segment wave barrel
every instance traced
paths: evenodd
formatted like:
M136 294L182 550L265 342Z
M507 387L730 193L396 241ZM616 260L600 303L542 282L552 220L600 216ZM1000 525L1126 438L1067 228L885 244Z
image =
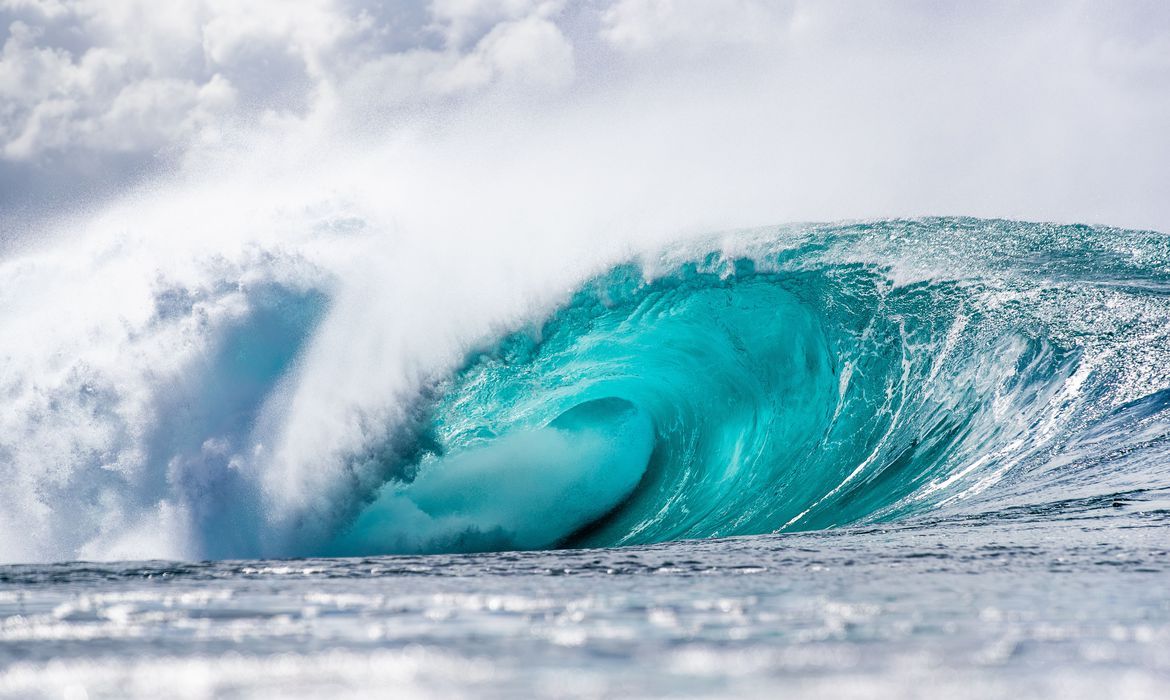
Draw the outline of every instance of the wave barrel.
M337 553L465 552L547 548L565 540L579 530L607 514L629 496L640 481L654 447L654 431L648 415L626 400L611 397L588 401L571 408L543 428L512 433L480 445L423 464L416 478L408 484L388 484L335 543Z

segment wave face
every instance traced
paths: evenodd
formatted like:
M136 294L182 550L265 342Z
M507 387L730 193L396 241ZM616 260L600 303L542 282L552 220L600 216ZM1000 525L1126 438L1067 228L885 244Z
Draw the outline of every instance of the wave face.
M4 540L33 521L42 537L5 558L125 557L174 552L196 557L504 550L617 545L819 529L908 518L982 517L1011 506L1036 507L1166 487L1170 420L1170 245L1160 233L968 219L924 219L756 230L677 246L610 267L564 296L548 295L533 307L547 309L502 331L449 336L451 362L433 361L424 372L409 343L371 354L328 342L329 334L354 325L354 306L325 268L299 256L253 253L231 265L216 257L216 278L155 283L140 324L122 315L86 337L103 352L71 365L49 352L41 365L21 365L18 353L7 353L3 386L10 401L0 459L12 487L0 501ZM378 387L384 376L410 375L370 408L345 404L345 388L319 378L341 364L362 384ZM8 263L4 275L29 278L29 264ZM313 406L312 422L295 421L302 406ZM4 313L21 321L11 300Z
M442 384L427 426L431 453L418 464L414 485L390 487L396 498L425 481L431 503L436 489L462 503L435 508L464 534L403 541L401 531L422 531L413 521L385 510L385 494L359 520L365 551L525 548L533 545L606 546L826 528L952 510L976 510L1012 497L1044 503L1091 491L1163 484L1164 431L1167 313L1166 242L1158 235L1097 229L973 221L935 220L763 232L743 237L734 253L668 253L654 269L624 264L589 282L552 317L471 356L464 367ZM517 449L512 435L540 433L574 411L607 400L647 416L653 433L652 449L623 422L608 435L612 443L601 450L556 443ZM611 480L603 492L562 482L564 471L593 470L592 480ZM550 507L590 513L593 522L549 519ZM499 450L499 464L477 471L460 460L481 460ZM543 530L539 541L523 535L529 529Z

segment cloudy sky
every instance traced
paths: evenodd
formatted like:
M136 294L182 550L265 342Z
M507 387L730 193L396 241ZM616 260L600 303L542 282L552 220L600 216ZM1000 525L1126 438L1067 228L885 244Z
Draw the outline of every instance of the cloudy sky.
M451 152L472 151L481 177L524 161L546 187L572 189L584 207L590 198L620 198L675 212L662 225L716 227L781 221L939 213L1081 221L1170 229L1170 4L1162 2L1007 2L684 0L296 0L0 0L0 210L10 239L21 226L118 196L134 187L263 154L301 152L303 164L319 152L364 152L409 134L420 150L446 153L432 168L457 167Z

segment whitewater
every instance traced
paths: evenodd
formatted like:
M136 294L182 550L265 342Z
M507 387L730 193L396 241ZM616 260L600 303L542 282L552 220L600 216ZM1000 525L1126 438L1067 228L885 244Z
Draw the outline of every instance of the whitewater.
M398 690L408 695L770 695L780 688L799 694L980 697L989 694L1154 697L1170 678L1170 616L1165 605L1170 421L1170 243L1160 232L972 218L924 218L775 226L629 243L603 236L511 247L469 238L462 252L391 235L343 201L220 222L216 211L200 212L202 238L134 237L206 200L195 192L187 205L168 194L161 210L139 200L97 216L85 237L12 254L0 264L0 310L4 331L0 449L0 694L287 695Z
M414 303L394 278L340 279L373 255L354 220L314 222L300 248L249 243L231 259L222 250L144 264L117 249L84 250L72 259L57 252L14 258L1 267L5 344L2 520L4 560L18 562L76 559L223 558L420 553L613 546L798 531L976 513L1010 504L1031 505L1162 489L1167 368L1167 244L1162 234L1090 227L939 218L763 228L672 243L581 275L523 297L469 300L467 290L483 290L445 263L433 269L435 288L455 288L451 307Z

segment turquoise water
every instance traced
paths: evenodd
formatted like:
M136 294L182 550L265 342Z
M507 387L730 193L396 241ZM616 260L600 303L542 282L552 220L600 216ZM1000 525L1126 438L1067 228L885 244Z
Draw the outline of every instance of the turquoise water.
M188 328L205 346L179 373L142 375L159 386L136 423L129 423L121 385L89 366L73 368L47 402L23 399L51 378L4 376L13 407L3 416L23 440L0 443L0 463L13 486L0 496L5 556L30 551L40 563L0 565L0 696L319 696L326 693L420 697L804 696L879 697L1162 697L1170 675L1170 240L1156 232L970 219L925 219L772 228L728 234L629 257L457 352L452 365L420 376L412 393L385 397L385 420L318 412L317 437L360 432L349 448L314 451L306 472L283 468L304 456L267 450L300 386L322 372L314 347L346 308L332 285L314 278L155 291L153 316L126 341ZM326 355L325 366L354 362L366 376L412 370L394 354L370 357ZM189 561L86 562L82 559L135 559L160 544L187 547ZM80 449L92 434L120 436L104 452ZM318 383L314 401L337 389Z
M881 523L935 511L980 510L988 497L1045 501L1070 488L1107 491L1120 479L1161 483L1162 474L1130 474L1131 456L1092 470L1075 465L1101 450L1096 432L1137 433L1164 405L1167 242L1158 234L970 220L927 220L742 233L729 252L670 251L651 263L621 265L588 283L554 314L471 354L459 372L439 382L420 431L424 454L417 461L390 465L391 480L332 545L348 553L427 552L646 544L673 540L814 530L861 523ZM1141 460L1159 460L1163 447L1147 443ZM590 419L567 421L587 410Z

